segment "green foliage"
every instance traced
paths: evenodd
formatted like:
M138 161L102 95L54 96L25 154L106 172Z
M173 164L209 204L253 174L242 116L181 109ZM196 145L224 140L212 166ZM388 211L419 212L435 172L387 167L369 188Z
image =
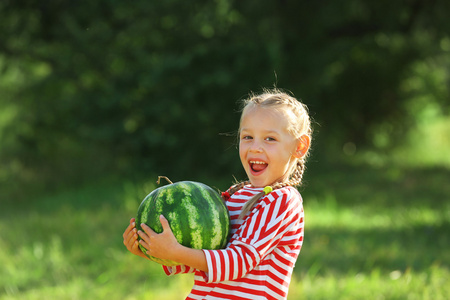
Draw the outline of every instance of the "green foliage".
M43 3L28 1L3 1L0 5L0 32L0 106L0 162L5 166L0 173L1 180L33 182L43 179L54 182L63 178L73 181L100 176L105 170L113 172L157 170L160 174L173 174L182 180L198 176L220 176L225 172L241 176L237 154L231 150L234 138L219 134L234 132L238 126L237 101L249 92L274 85L291 90L298 97L303 98L317 122L317 152L334 153L345 144L384 150L397 144L423 115L424 108L432 106L444 116L448 116L449 30L450 24L444 12L450 10L448 1L369 2L358 0L314 2L306 1L198 1L194 4L183 1L148 2L139 0L129 3L108 0L74 3L53 0Z

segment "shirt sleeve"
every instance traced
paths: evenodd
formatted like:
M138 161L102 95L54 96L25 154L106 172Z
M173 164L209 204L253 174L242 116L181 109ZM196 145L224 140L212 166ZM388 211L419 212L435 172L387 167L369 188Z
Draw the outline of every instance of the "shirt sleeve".
M175 275L182 274L194 273L196 271L194 268L184 265L168 266L162 265L163 269L166 275L169 276Z
M205 254L208 266L207 282L216 282L239 279L252 270L269 254L277 247L283 237L287 235L291 236L293 232L302 232L303 220L301 216L303 209L300 195L296 190L287 188L276 190L260 200L260 201L231 239L229 244L226 249L218 250L203 250Z

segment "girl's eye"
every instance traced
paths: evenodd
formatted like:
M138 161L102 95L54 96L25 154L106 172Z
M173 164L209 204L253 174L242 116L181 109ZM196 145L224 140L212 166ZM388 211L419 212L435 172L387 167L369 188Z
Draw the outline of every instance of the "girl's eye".
M245 135L247 136L242 136L241 139L244 140L250 140L253 138L251 136Z
M268 137L264 139L267 141L276 141L276 139L272 137Z

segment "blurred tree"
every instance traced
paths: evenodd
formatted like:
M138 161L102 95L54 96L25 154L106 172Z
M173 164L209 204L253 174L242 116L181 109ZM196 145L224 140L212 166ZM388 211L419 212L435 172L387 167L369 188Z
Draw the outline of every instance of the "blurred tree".
M218 134L236 131L239 117L236 102L250 91L275 85L290 90L308 104L316 120L321 124L320 137L331 148L349 141L362 145L370 145L379 130L384 130L393 136L400 137L415 118L410 109L411 89L403 88L418 64L449 53L449 23L445 14L450 8L450 2L442 0L418 0L366 2L361 0L331 1L240 1L226 0L186 2L174 0L159 2L135 1L131 4L112 0L70 2L57 0L41 2L4 0L0 4L0 103L2 107L0 130L1 145L0 156L11 172L35 168L41 176L58 172L65 176L94 173L98 170L146 170L188 178L201 175L241 174L236 151L228 151L235 139ZM448 110L448 87L438 85L439 92L433 94L437 105ZM448 83L449 60L445 60L439 82Z

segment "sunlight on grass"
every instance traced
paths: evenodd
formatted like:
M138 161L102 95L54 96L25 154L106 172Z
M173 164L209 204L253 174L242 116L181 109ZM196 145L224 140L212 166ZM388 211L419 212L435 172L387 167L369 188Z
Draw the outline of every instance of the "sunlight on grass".
M192 278L187 276L174 280L165 276L160 265L135 257L126 251L122 244L121 235L129 220L135 213L142 197L148 192L149 184L134 185L127 183L120 187L87 188L69 193L65 192L39 200L40 205L36 208L17 212L0 220L0 265L0 299L182 299L189 293Z
M434 165L438 165L450 167L450 156L448 150L450 147L450 117L444 118L440 117L424 124L416 130L411 133L407 144L401 147L393 153L393 159L399 163L406 165L425 166Z
M413 223L416 226L434 226L439 225L450 219L450 203L445 203L442 210L437 210L424 205L421 207L400 207L385 209L381 208L374 210L366 205L365 203L355 204L351 207L338 205L338 200L336 200L334 195L329 194L321 198L307 198L308 202L304 205L307 207L307 226L310 228L331 228L342 227L352 230L379 229L402 229L409 228Z
M354 168L345 171L337 169L320 175L303 193L305 204L305 241L294 272L288 299L445 299L450 292L448 263L450 259L448 234L450 214L450 204L446 201L448 172L414 172L365 170ZM144 197L156 187L154 180L137 182L114 182L89 185L73 190L67 190L33 199L25 206L6 205L0 213L0 300L32 299L110 299L114 300L161 299L184 299L189 292L193 282L193 275L166 276L159 264L144 260L127 252L122 243L122 233Z
M289 299L312 299L316 300L341 299L398 299L427 300L445 300L450 292L450 288L447 284L450 277L448 269L437 266L432 266L427 272L417 272L407 269L406 271L394 270L390 272L383 272L378 269L375 269L368 273L358 273L350 272L347 274L329 274L318 276L307 274L298 279L294 277L290 290Z
M410 129L405 142L401 145L388 152L384 151L371 150L359 152L355 150L351 151L351 160L359 162L366 162L373 166L380 166L393 165L407 167L429 167L438 166L450 168L450 156L448 152L450 148L450 117L433 112L426 114L427 109L424 109L426 116L422 121L417 124L417 127Z

